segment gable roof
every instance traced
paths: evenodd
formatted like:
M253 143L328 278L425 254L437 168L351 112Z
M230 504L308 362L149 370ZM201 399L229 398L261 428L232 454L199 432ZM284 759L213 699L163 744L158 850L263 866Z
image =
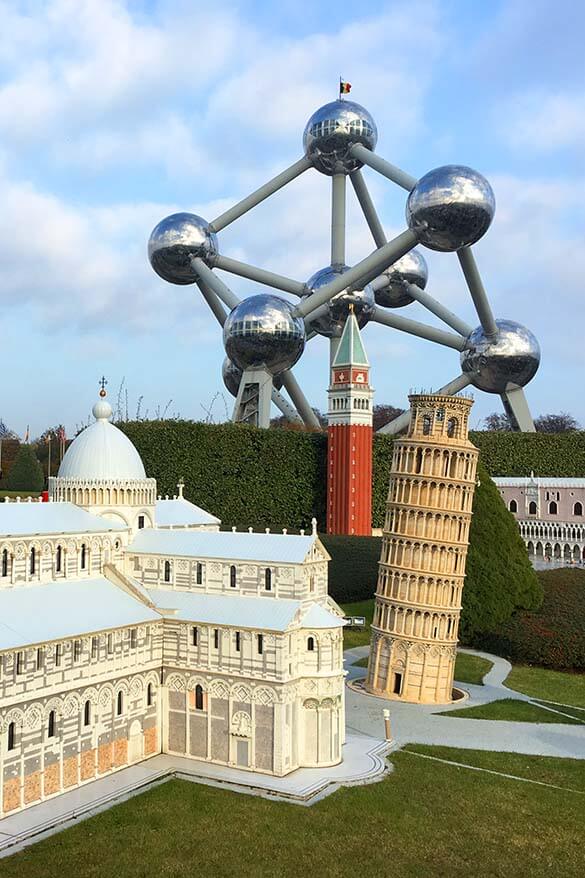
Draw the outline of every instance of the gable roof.
M341 366L369 366L369 362L362 341L358 323L352 310L346 320L336 353L332 363L333 368Z
M155 510L155 518L156 526L162 528L173 527L190 527L204 525L221 525L221 520L198 506L181 497L170 499L160 499L156 501Z
M166 589L149 589L149 597L162 610L175 609L177 612L168 618L205 624L224 625L235 627L281 631L285 631L293 622L302 605L300 601L288 599L277 599L271 596L265 597L201 594L191 591L182 591Z
M143 529L137 532L126 551L131 554L138 553L173 556L278 563L287 563L302 564L317 539L317 535L304 535L274 534L239 532L211 532L191 530L165 530Z
M116 531L128 530L124 524L115 522L93 514L69 502L1 502L0 507L0 537L34 535L67 534Z

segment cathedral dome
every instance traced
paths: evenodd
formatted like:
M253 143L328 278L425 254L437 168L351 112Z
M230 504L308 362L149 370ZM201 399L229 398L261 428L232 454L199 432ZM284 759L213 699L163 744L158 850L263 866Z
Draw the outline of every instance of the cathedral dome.
M96 480L104 481L115 480L146 480L145 469L137 450L127 436L109 421L113 410L105 399L101 399L93 406L93 413L96 421L77 436L65 453L58 472L58 478L63 479Z

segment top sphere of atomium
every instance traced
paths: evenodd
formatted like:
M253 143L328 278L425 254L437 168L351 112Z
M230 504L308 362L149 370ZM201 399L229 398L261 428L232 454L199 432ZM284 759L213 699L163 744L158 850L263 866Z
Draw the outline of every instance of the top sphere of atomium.
M523 387L536 375L540 362L540 350L538 342L534 335L522 325L510 320L496 320L498 331L496 338L489 338L481 326L477 327L467 339L467 347L461 354L461 365L463 373L469 375L474 386L486 392L501 394L514 385Z
M184 285L194 283L197 278L191 266L191 258L199 257L208 264L213 262L213 258L218 254L217 238L205 220L195 214L185 213L176 213L165 218L155 227L150 236L148 244L148 255L152 267L159 276L171 283Z
M244 299L229 314L224 325L223 333L224 345L228 358L242 370L249 368L263 368L274 375L291 368L299 359L303 351L305 343L305 334L304 321L293 314L293 306L289 302L271 294L261 294Z
M419 180L409 194L406 207L406 217L409 228L416 234L420 243L433 250L445 252L452 252L476 242L487 232L495 212L495 197L490 185L482 175L468 167L457 165L446 165L430 171Z
M377 129L373 118L365 108L356 103L346 100L336 100L321 107L312 115L306 125L303 136L303 144L306 156L310 159L315 168L326 175L348 174L362 167L362 163L351 156L350 151L351 146L359 143L373 151L377 141Z
M369 283L361 290L350 290L345 289L335 295L326 304L327 312L312 321L310 313L307 318L310 323L310 328L323 336L331 338L340 337L352 304L358 324L361 329L367 324L373 315L375 304L374 291ZM309 291L303 297L309 296L348 270L348 265L326 267L318 271L309 278L306 285Z
M375 302L382 307L397 308L413 303L414 299L408 292L408 285L413 284L424 290L428 280L428 269L425 259L418 250L413 249L387 268L380 277L386 277L387 283L375 290Z

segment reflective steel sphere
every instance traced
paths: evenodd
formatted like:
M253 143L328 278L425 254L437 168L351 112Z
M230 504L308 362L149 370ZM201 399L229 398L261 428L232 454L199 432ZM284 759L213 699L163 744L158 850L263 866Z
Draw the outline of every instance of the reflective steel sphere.
M223 334L224 346L228 357L241 369L261 367L274 375L291 368L299 359L303 351L305 343L304 321L299 317L294 317L292 304L272 294L260 294L245 299L230 312L224 326Z
M225 357L222 366L222 376L225 387L232 396L237 397L243 372L240 368L227 357ZM281 376L277 375L273 377L273 385L277 390L281 389L283 382Z
M310 323L310 328L328 338L340 336L349 313L350 304L354 305L354 312L360 328L364 327L372 317L375 304L374 291L369 283L363 290L357 290L353 291L343 290L327 302L328 312ZM336 277L348 270L348 266L328 266L315 273L307 282L309 292L304 295L309 296L324 286Z
M477 327L468 338L467 347L461 354L461 363L462 371L470 376L474 386L487 392L500 394L513 385L523 387L536 375L540 362L540 349L537 339L527 328L513 321L507 320L496 320L498 335L493 341L487 338L481 326Z
M350 173L363 165L349 155L349 147L359 142L373 151L377 141L377 130L374 120L368 111L358 104L347 100L336 100L321 107L312 115L306 125L303 136L303 144L306 156L311 160L315 168L325 174L330 175L337 173Z
M196 279L190 264L190 259L198 256L209 264L218 253L217 236L210 230L208 222L196 215L187 213L177 213L164 218L152 231L148 244L148 254L151 265L155 272L166 281L176 284L193 284Z
M378 305L391 308L400 308L415 301L408 292L408 284L414 284L424 290L428 279L428 269L425 259L419 251L413 249L386 269L383 274L387 279L386 286L375 289L375 300Z
M406 204L406 217L409 228L416 234L420 242L431 249L446 252L454 251L477 242L489 228L495 212L495 197L490 185L481 174L465 166L449 165L434 169L422 177L411 191Z

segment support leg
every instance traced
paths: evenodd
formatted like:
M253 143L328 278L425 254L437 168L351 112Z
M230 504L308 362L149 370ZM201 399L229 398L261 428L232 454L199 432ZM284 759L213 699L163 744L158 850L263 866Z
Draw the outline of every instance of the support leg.
M527 402L523 389L518 386L504 392L501 396L505 411L510 421L513 430L517 432L535 432L535 427Z

